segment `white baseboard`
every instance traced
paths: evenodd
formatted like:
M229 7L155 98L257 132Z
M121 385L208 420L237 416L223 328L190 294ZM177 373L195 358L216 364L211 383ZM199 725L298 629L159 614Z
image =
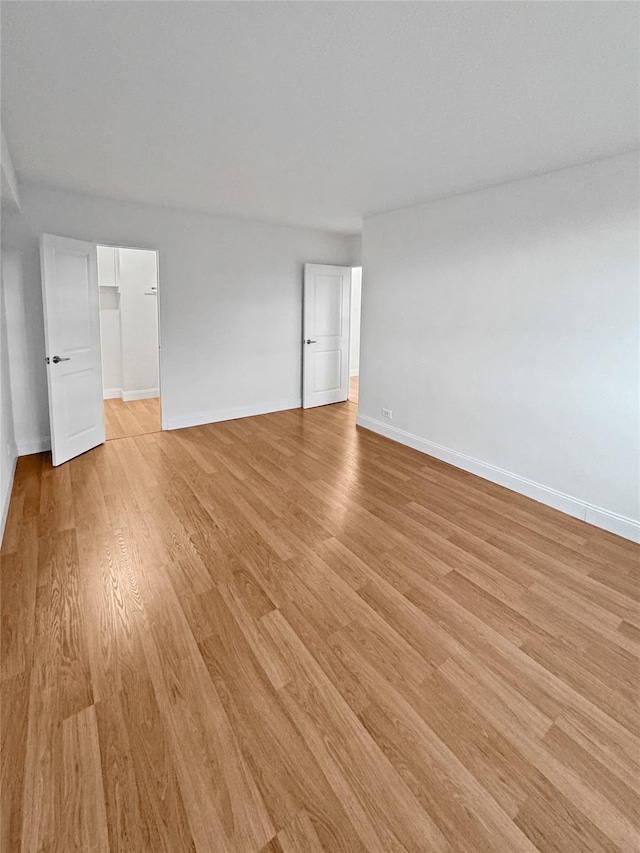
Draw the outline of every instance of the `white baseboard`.
M17 444L17 450L18 456L30 455L36 453L47 451L51 449L51 444L50 437L48 436L25 442L21 442Z
M103 389L103 399L109 399L122 398L122 388L114 388L110 389Z
M241 418L248 417L297 408L301 407L301 398L287 400L261 404L234 409L212 410L183 415L168 417L163 425L164 429L171 430Z
M7 487L5 493L1 496L0 513L0 546L3 539L8 513L11 498L14 479L17 460L17 453L13 452L13 458L11 463L11 468ZM17 449L14 446L14 451Z
M354 377L359 376L359 368L355 368L350 370L350 377Z
M121 388L113 388L111 389L104 389L103 394L103 399L112 399L119 398L126 402L143 399L156 398L160 396L159 388L153 388L127 392L122 390Z
M125 391L122 392L122 399L126 402L137 400L155 398L160 397L160 391L157 387L155 388L143 389L129 392Z
M629 518L592 505L584 504L585 510L584 521L588 523L640 544L640 523Z
M357 425L372 431L464 470L566 513L574 517L635 542L640 543L640 522L630 518L614 513L497 467L425 439L367 416L358 414L356 418Z

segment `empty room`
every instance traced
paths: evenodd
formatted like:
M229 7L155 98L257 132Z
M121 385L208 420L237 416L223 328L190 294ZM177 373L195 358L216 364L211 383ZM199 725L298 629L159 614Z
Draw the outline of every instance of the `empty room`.
M638 2L287 2L160 0L1 0L0 578L1 853L194 853L635 853L640 847L640 10Z

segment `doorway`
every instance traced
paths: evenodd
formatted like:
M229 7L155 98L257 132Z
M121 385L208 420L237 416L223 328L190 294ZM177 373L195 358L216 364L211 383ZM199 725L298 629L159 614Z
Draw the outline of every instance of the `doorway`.
M158 259L156 251L126 247L98 245L97 249L103 397L106 440L161 431L159 364L158 300Z
M351 293L350 320L349 377L349 401L358 405L359 383L361 308L362 273L362 267L353 267L351 271Z
M362 267L353 267L306 263L304 267L302 344L302 406L304 409L349 401L358 404Z

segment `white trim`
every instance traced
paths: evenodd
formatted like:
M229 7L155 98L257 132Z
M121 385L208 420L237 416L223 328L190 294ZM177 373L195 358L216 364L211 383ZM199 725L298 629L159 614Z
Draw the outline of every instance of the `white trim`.
M635 542L640 543L640 523L629 518L609 511L603 508L585 504L585 510L584 521L588 523Z
M125 402L127 402L144 399L157 398L160 396L160 392L159 388L144 389L137 391L126 392L119 388L103 389L103 399L121 399Z
M103 399L109 399L122 398L122 388L113 388L111 389L103 389Z
M137 391L122 391L122 398L125 402L144 399L155 398L160 396L159 388L142 389Z
M11 464L11 473L10 471L8 486L6 492L2 497L2 505L0 511L0 545L2 544L10 503L13 487L17 458L15 444L12 448L13 454L13 458Z
M360 376L359 375L359 368L354 368L350 370L350 377Z
M17 450L18 456L30 455L36 453L49 451L51 448L51 440L49 436L25 442L21 442L17 444Z
M162 384L162 308L162 289L160 285L160 253L158 249L138 245L134 246L101 242L96 244L107 248L120 249L133 249L154 252L156 259L156 303L158 335L158 375L159 387L130 392L124 391L120 388L103 389L103 399L115 399L119 398L126 402L144 399L157 398L161 396L160 391ZM168 421L161 409L161 430L169 429ZM116 293L121 294L119 284L115 289ZM116 251L116 262L119 263L119 256ZM106 287L110 290L115 290L110 286Z
M234 409L212 410L184 415L174 416L166 418L166 429L171 430L241 418L248 417L297 408L301 408L301 398L297 398L282 401L260 404Z
M640 522L586 502L474 458L425 439L367 416L358 414L356 418L356 424L381 435L443 461L573 516L586 522L633 541L640 543Z

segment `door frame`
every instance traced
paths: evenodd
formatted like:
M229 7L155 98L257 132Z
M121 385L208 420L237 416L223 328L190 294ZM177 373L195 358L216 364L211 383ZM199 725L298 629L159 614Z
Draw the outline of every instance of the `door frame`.
M316 262L305 262L303 266L302 279L301 321L300 338L302 345L301 349L300 398L300 406L305 410L305 321L306 283L307 267L311 266L328 267L338 267L344 269L349 269L349 278L348 293L346 302L350 313L351 307L352 281L352 274L353 266L349 264L326 263ZM347 383L347 396L343 402L349 401L350 377L350 357L351 325L349 316L346 329ZM316 404L308 408L325 405L330 405L334 403L329 402L321 404Z
M166 419L163 408L162 399L162 377L163 373L162 358L162 310L161 306L162 300L160 250L155 248L137 245L126 245L122 243L116 243L100 241L96 241L94 245L117 249L129 249L154 252L156 256L156 283L157 287L156 300L158 331L158 379L161 431L167 430ZM101 341L101 357L102 355L102 339Z
M351 335L354 315L353 308L353 271L358 268L361 272L360 278L362 279L362 264L351 265L350 294L351 301L350 308L349 344L349 378L352 379L351 346ZM358 316L358 323L359 331L361 331L362 310L362 306L360 301ZM360 352L358 352L358 372L359 370L360 356ZM355 374L359 377L359 373Z
M357 264L350 264L344 265L350 267L351 271L350 282L350 311L352 307L353 279L353 269L359 269L362 271L363 266L361 262ZM302 340L304 336L304 264L303 266L302 277L303 295L301 309L301 324L300 339ZM303 355L300 362L301 371L301 377L300 390L301 398L300 406L303 407L304 373ZM349 372L349 381L351 377L351 316L350 318L348 333ZM362 315L362 307L360 304L360 313L359 322L361 327Z

